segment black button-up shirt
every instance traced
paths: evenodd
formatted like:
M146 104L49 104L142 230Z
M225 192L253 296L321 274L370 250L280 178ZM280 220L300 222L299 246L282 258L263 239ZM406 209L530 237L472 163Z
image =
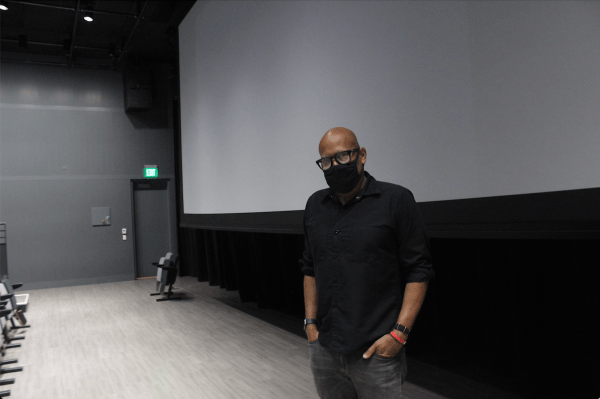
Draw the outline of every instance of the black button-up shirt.
M304 275L315 276L318 298L317 319L319 326L319 343L337 352L349 354L366 348L394 328L402 305L405 283L428 281L434 276L429 253L429 244L421 214L411 192L402 186L377 181L365 171L368 180L357 196L343 205L331 189L319 190L308 199L304 215L305 250L303 257L299 262Z

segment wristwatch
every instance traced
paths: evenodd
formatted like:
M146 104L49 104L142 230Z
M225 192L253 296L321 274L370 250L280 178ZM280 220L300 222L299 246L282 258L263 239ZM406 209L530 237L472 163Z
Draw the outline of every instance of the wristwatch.
M410 332L410 329L400 324L396 324L395 329L408 336Z
M304 331L306 331L306 329L309 324L313 324L318 325L317 320L315 319L304 319Z

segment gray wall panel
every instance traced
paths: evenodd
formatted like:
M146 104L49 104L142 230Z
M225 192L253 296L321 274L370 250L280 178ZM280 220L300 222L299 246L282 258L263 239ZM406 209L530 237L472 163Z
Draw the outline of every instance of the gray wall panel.
M3 102L7 101L14 104L27 104L37 106L43 105L57 107L63 106L94 107L108 107L123 109L123 93L121 74L117 71L73 69L66 69L58 67L46 67L3 63L1 67L3 76L2 83L2 96Z
M143 164L158 164L160 174L174 174L172 133L170 129L136 129L123 111L104 111L29 109L16 109L4 106L0 111L2 122L2 134L0 145L8 150L2 153L0 168L4 177L13 176L52 176L132 174L141 177Z
M29 284L29 288L42 288L115 281L134 278L134 260L130 179L141 178L143 164L157 164L161 177L174 177L173 132L168 116L170 101L166 70L158 66L155 74L157 102L153 110L133 116L124 113L122 77L118 71L79 70L55 67L0 64L0 219L9 225L8 267L11 279ZM111 208L111 226L91 226L91 207L107 206ZM122 241L121 228L128 228L128 241ZM176 249L176 236L172 235L172 247Z
M130 185L128 180L53 180L5 181L3 187L4 204L10 204L10 212L5 215L10 232L9 272L13 280L33 282L54 281L129 274L133 277L133 249L131 240L121 241L121 228L131 229L131 210L128 202L130 194ZM111 210L111 225L92 227L91 222L91 206L109 206Z

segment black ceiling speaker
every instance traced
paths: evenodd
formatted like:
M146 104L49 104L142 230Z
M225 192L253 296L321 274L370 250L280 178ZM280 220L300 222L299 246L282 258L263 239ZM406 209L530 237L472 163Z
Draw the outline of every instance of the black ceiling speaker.
M146 111L152 108L152 71L146 68L127 67L124 73L124 90L125 112Z

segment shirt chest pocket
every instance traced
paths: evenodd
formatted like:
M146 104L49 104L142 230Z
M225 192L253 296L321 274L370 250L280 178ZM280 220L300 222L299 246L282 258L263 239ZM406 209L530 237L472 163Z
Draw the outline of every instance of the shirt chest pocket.
M384 225L364 225L349 232L350 235L348 245L355 254L357 260L368 264L377 263L383 261L389 262L391 256L395 255L397 246L396 237L393 230Z

